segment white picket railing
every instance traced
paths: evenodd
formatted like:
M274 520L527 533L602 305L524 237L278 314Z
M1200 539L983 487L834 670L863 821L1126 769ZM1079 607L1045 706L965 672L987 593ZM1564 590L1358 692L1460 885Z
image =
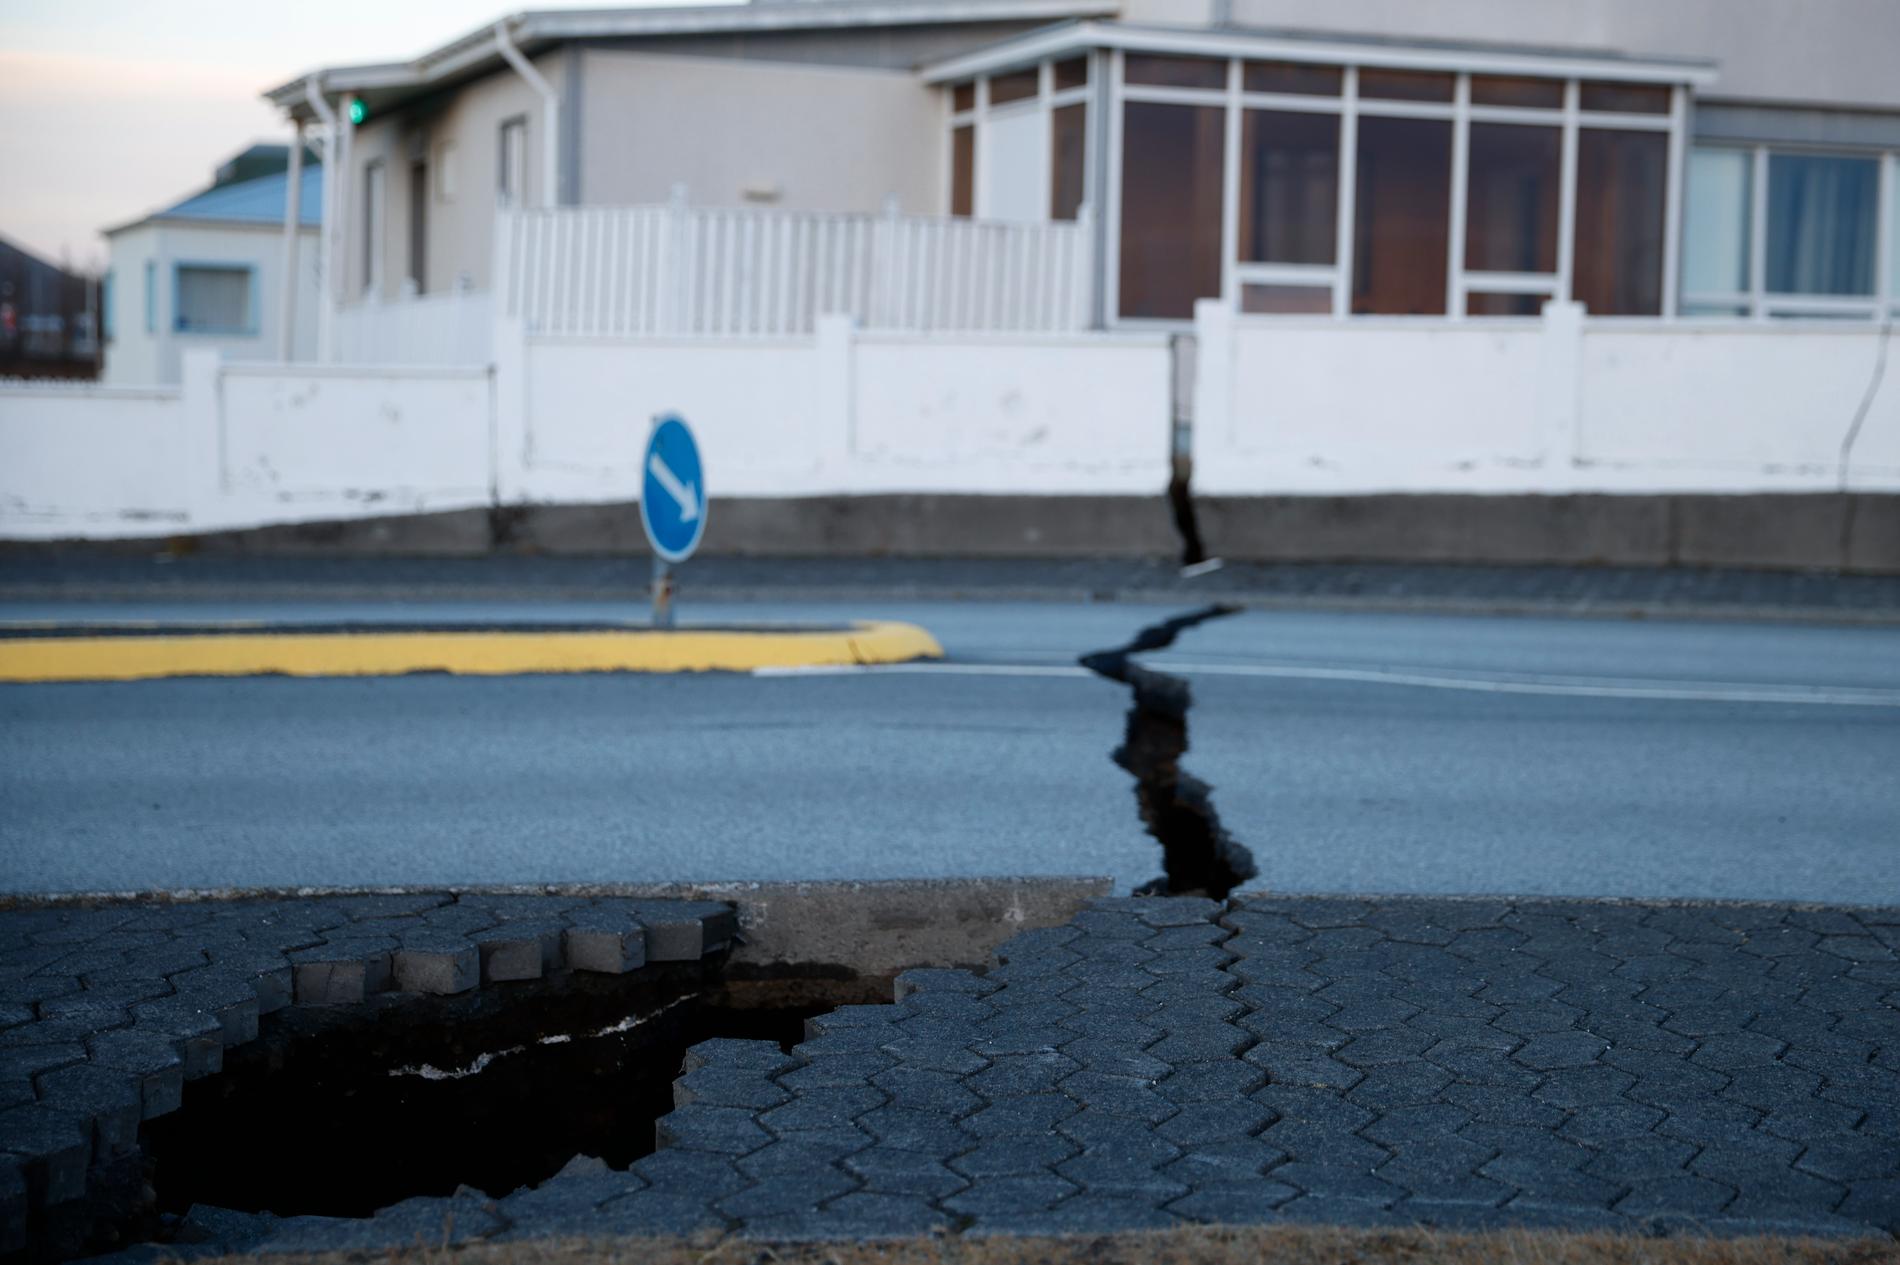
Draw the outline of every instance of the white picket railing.
M624 337L679 336L784 336L810 334L818 314L851 314L868 330L1069 333L1090 325L1092 275L1087 214L1073 223L1002 223L948 218L687 207L677 204L618 208L576 207L503 212L497 225L496 282L503 314L522 319L530 333Z
M366 300L337 309L335 330L337 361L353 364L373 364L481 366L492 360L493 310L488 291L459 290L386 301Z

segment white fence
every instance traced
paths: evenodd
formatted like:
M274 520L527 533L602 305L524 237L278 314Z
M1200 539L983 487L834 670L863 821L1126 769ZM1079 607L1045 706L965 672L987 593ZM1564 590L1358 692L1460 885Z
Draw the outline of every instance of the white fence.
M1090 324L1092 299L1088 220L1038 224L882 215L692 208L677 204L623 208L557 208L504 214L497 226L496 277L504 315L521 319L530 333L616 337L810 335L820 314L849 314L870 330L1047 333L1079 332Z
M376 364L486 366L492 358L494 308L486 291L453 291L387 302L367 300L338 309L335 320L336 361L348 364Z

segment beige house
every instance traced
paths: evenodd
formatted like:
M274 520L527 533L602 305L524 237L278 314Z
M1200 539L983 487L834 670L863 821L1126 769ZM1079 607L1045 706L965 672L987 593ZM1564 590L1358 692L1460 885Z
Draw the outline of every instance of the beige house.
M1548 299L1576 299L1594 316L1885 319L1900 308L1900 7L1861 0L1566 0L1437 0L759 0L741 5L518 13L402 63L322 68L267 95L335 154L324 210L332 301L347 305L490 287L498 210L666 203L679 189L693 206L948 216L1039 223L1090 215L1093 323L1112 327L1185 322L1198 298L1223 297L1248 313L1461 319L1534 315Z

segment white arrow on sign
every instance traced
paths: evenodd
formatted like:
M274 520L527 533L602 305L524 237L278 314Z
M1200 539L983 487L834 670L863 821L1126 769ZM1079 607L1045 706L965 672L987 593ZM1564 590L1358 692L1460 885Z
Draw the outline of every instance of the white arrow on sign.
M683 483L656 452L649 455L648 470L651 475L680 507L680 521L689 523L695 521L699 515L698 495L694 486Z

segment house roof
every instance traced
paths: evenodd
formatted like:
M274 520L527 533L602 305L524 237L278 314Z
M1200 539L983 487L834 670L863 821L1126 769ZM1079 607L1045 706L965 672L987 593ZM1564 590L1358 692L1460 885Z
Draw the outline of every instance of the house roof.
M525 11L481 27L408 61L324 67L267 90L264 98L297 117L307 117L313 82L326 96L346 93L361 96L372 109L419 91L480 74L504 64L497 43L496 26L505 26L511 41L527 56L567 40L650 37L999 21L1049 21L1072 18L1114 16L1120 9L1119 0L799 0L785 3L699 4L671 7Z
M154 222L192 222L271 226L282 226L289 173L278 173L215 186L128 223L106 230L108 234ZM318 227L321 219L322 191L322 167L305 167L300 186L299 224L304 227Z
M1005 70L1040 60L1100 48L1225 57L1235 56L1401 68L1419 68L1703 85L1714 81L1717 64L1703 59L1633 56L1618 51L1450 41L1238 26L1186 27L1119 22L1071 21L1014 36L922 68L927 82L940 83Z

